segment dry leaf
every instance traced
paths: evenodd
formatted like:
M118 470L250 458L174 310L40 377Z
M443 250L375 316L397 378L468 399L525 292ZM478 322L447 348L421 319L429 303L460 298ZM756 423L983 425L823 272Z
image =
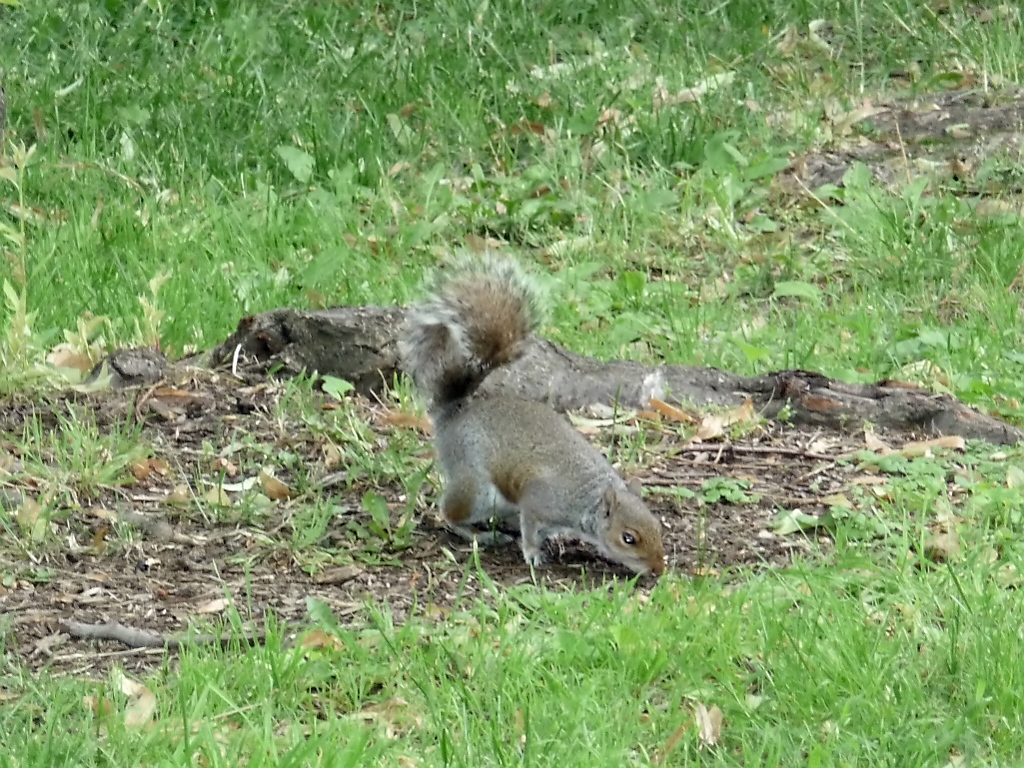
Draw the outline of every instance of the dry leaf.
M134 463L131 467L132 474L137 480L142 481L146 480L154 473L160 476L166 476L169 472L169 467L167 463L161 459L157 458L148 458L141 461Z
M505 243L492 237L486 237L478 235L474 233L468 233L464 238L464 245L471 251L477 254L486 254L500 250Z
M191 499L191 495L189 487L184 484L179 484L174 487L167 497L167 502L174 504L183 504L188 503Z
M419 415L400 411L386 410L380 416L380 422L384 425L396 427L409 428L417 430L424 434L429 435L432 431L432 426L429 419Z
M624 112L616 108L604 108L598 117L597 124L597 129L603 129L607 126L613 126L621 131L621 130L635 122L635 116ZM631 131L625 131L624 134L629 133Z
M1019 204L1005 200L993 198L987 198L978 202L975 209L976 213L979 217L988 216L996 216L1008 214L1020 215L1024 211L1024 207Z
M580 416L592 419L607 420L608 424L612 424L617 415L621 418L630 418L627 413L618 408L608 404L602 403L591 403L580 410Z
M106 546L106 537L109 532L109 527L105 526L101 526L93 535L90 549L92 553L97 556L100 556L104 554Z
M836 444L834 441L823 438L818 439L814 440L806 447L809 453L826 454L833 449Z
M892 449L882 441L870 430L865 430L865 445L868 450L883 455L887 455L892 453Z
M232 478L236 477L239 472L238 466L225 457L216 457L210 466L213 472L223 472L225 476Z
M683 423L696 423L696 419L687 413L676 407L656 398L650 398L649 405L650 409L668 420Z
M380 703L366 707L358 714L367 722L383 722L385 726L385 734L388 739L396 739L413 729L422 727L422 716L411 711L408 702L399 695Z
M709 440L720 436L724 434L725 420L723 416L719 415L709 415L704 417L695 435L698 440Z
M925 555L935 562L946 562L956 557L961 549L959 536L955 529L928 536L924 546Z
M931 456L931 450L934 448L961 451L966 450L966 442L961 436L944 436L939 438L923 441L911 441L906 443L899 451L900 454L908 458L919 456Z
M290 488L285 484L264 471L261 471L259 477L264 491L268 498L275 501L287 500L291 494Z
M949 379L939 366L927 360L920 360L901 366L899 376L909 382L913 382L930 390L942 393L948 393L950 384Z
M1024 582L1021 578L1016 567L1013 563L1006 563L999 568L996 573L995 579L1000 588L1005 589L1020 589Z
M387 174L389 178L393 178L403 171L411 169L411 165L407 162L401 161L395 163L389 170Z
M830 44L818 33L821 32L828 32L829 24L825 19L816 19L808 23L808 41L815 47L827 54L831 54L832 48Z
M514 136L529 134L541 136L545 136L548 130L546 126L536 121L529 121L525 119L521 120L509 127L508 132Z
M434 603L430 603L423 609L422 614L424 618L431 620L437 623L447 620L450 613L450 609L437 605Z
M568 416L570 421L576 428L580 432L585 435L597 435L603 430L615 426L615 418L589 418L579 414L569 413Z
M232 505L232 500L226 491L221 487L215 487L210 489L203 495L203 499L212 505L226 507Z
M753 420L756 415L753 405L752 400L748 398L740 405L722 414L709 414L703 418L694 437L696 441L709 440L725 434L725 428L734 424L744 424Z
M327 443L322 448L324 456L324 468L327 470L332 470L341 466L342 460L342 452L334 443Z
M91 507L84 511L87 515L106 522L117 522L119 518L118 514L103 507Z
M253 476L234 483L221 483L220 487L225 491L233 493L243 493L251 490L261 483L259 476Z
M535 66L529 70L531 76L538 79L557 78L575 73L586 67L590 67L599 62L611 54L606 51L600 51L589 56L569 61L561 61L543 67Z
M104 205L102 197L97 196L97 200L96 205L90 220L92 228L94 229L98 228L99 221Z
M668 94L660 77L656 81L656 86L652 99L654 109L684 103L693 103L698 101L704 96L730 83L735 79L736 73L732 71L728 71L709 76L692 87L684 88L675 94Z
M717 745L720 737L723 720L723 713L717 705L713 705L709 710L704 704L698 703L695 714L695 718L699 731L698 735L701 743L706 746L713 747Z
M888 108L882 107L876 107L871 104L870 100L865 99L861 105L848 112L834 116L832 120L834 132L838 135L843 135L849 132L852 126L878 114L888 111Z
M21 471L21 463L15 456L7 451L0 448L0 473L7 475Z
M526 742L525 719L521 708L517 708L513 715L513 726L516 739L522 747Z
M43 507L30 497L25 497L19 508L16 516L19 523L23 529L30 530L35 526L42 512Z
M156 708L156 697L147 687L120 674L119 688L129 699L124 715L125 725L129 727L138 727L150 722L153 718Z
M662 764L670 752L674 749L685 734L691 727L691 722L687 721L676 728L673 732L666 740L665 744L659 754L657 754L652 762L656 765Z
M725 414L725 425L728 426L734 424L745 424L754 420L756 415L751 398L746 398L743 404L732 409Z
M1019 488L1024 487L1024 468L1017 465L1011 465L1007 467L1006 480L1006 484L1007 488Z
M869 487L874 496L879 499L887 501L892 501L893 499L889 485L874 485Z
M820 499L820 503L830 506L835 506L847 509L852 509L853 505L846 495L841 493L826 495Z
M778 43L776 43L776 48L778 52L784 55L790 55L795 52L800 40L800 34L798 30L795 26L789 26L784 31Z
M46 222L47 218L47 212L40 208L31 206L22 206L14 202L5 202L4 206L14 218L36 224L42 224Z
M69 344L58 344L46 357L46 362L54 367L70 369L78 371L82 373L89 373L95 365L88 355L75 351Z
M223 612L230 604L230 599L221 597L211 600L196 607L195 612L199 614L213 614Z
M113 703L108 699L101 695L99 696L90 694L83 697L83 705L95 715L103 717L111 715L114 710Z
M161 400L173 403L181 403L185 404L194 403L202 403L206 399L188 390L173 386L162 386L153 391L152 396Z
M340 639L334 635L328 633L321 629L314 629L304 635L299 645L305 649L311 649L324 648L334 650L341 650L343 645Z

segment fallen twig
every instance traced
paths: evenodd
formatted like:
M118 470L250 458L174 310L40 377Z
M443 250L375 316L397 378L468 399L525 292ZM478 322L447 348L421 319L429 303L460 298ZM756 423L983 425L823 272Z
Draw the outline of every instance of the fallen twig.
M223 647L235 640L240 640L249 645L256 645L265 641L265 634L261 632L241 636L228 633L217 635L209 633L197 633L177 636L124 626L116 621L102 624L89 624L70 621L61 623L60 630L75 638L81 639L108 640L118 642L130 648L166 648L173 651L184 645L198 646L202 645L219 644Z
M743 454L762 454L789 456L799 458L805 458L818 461L835 462L839 457L827 455L795 448L767 446L720 444L710 443L706 444L694 444L679 449L679 453L696 453L700 452L711 453L717 450L716 464L723 454L729 452Z

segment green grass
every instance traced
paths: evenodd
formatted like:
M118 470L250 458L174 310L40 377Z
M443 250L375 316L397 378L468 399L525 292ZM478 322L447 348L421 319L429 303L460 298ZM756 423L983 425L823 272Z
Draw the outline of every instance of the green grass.
M247 314L274 307L409 301L441 254L472 236L504 238L551 278L557 309L545 333L583 353L722 367L746 374L797 366L851 379L909 378L929 362L954 395L1019 423L1024 374L1019 285L1024 229L1020 215L979 218L971 203L979 192L1012 199L1022 177L1018 159L988 156L968 180L886 189L853 170L843 190L816 190L826 207L772 192L769 184L789 156L829 145L824 112L908 91L898 73L913 69L912 95L935 93L965 73L995 84L1024 82L1024 42L1019 15L988 21L955 0L946 14L930 3L742 2L344 2L78 3L26 0L18 7L0 4L0 66L10 105L0 201L0 274L10 285L0 316L3 389L22 387L68 330L79 349L158 339L170 352L216 344ZM81 700L97 683L29 675L3 653L0 726L6 748L0 766L193 764L198 753L208 765L648 765L701 702L725 713L720 745L700 750L695 726L680 737L662 765L1015 765L1023 758L1021 604L1013 589L1021 564L1019 487L979 448L972 475L932 461L885 468L898 479L871 519L839 519L836 552L785 572L662 582L645 604L622 592L565 594L536 589L496 590L489 606L467 603L437 626L425 617L394 628L383 615L367 628L337 630L341 651L296 651L272 625L265 648L190 651L145 679L159 702L154 728L136 730L122 725L123 698L107 683L115 714L97 718ZM76 422L62 444L38 432L11 437L64 501L116 483L148 448L128 428L107 436ZM366 425L324 420L313 410L302 426L335 442L370 485L406 480L413 446L375 452ZM923 514L935 513L951 479L964 489L956 510L970 523L963 559L937 567L918 557ZM776 47L782 32L824 18L833 56L801 50L790 57ZM327 501L305 508L286 547L308 559L330 509ZM735 76L696 105L651 106L656 87L673 93L725 72ZM14 172L13 157L35 144L29 165ZM366 533L366 542L405 534L384 529ZM110 322L75 330L87 314ZM4 518L5 537L17 538L19 524Z
M650 765L699 704L719 707L724 716L720 745L702 750L695 727L678 737L663 765L946 765L954 757L973 765L1012 765L1020 758L1023 667L1018 649L1024 610L1012 590L1001 589L990 565L975 559L956 569L883 568L850 554L829 563L751 579L736 589L669 578L644 603L622 588L605 594L557 594L532 588L495 592L493 605L464 606L436 624L424 619L395 627L380 613L366 630L340 630L315 606L313 614L342 641L338 650L289 648L273 624L264 648L196 651L149 677L156 695L156 721L142 731L121 724L124 699L113 684L34 678L17 681L23 695L0 712L10 765L107 764L186 765L201 756L208 764L289 765ZM97 716L81 700L87 694L109 699L111 713Z
M922 358L941 366L957 394L983 406L1020 395L1018 300L1009 288L1020 264L1021 219L979 224L968 206L934 182L924 198L853 184L844 208L828 212L772 207L766 184L789 152L822 144L819 116L825 102L899 90L889 76L912 60L920 72L914 91L936 90L937 77L958 69L1007 83L1021 80L1021 37L969 17L959 5L941 16L915 2L869 10L857 4L606 3L536 9L518 3L362 6L339 4L229 2L202 9L176 4L60 6L37 2L3 12L13 32L1 52L10 103L11 140L30 144L44 138L24 179L24 202L50 218L26 225L25 282L39 331L69 329L85 311L112 319L114 339L131 338L147 282L162 271L160 339L169 350L214 344L233 328L241 315L281 305L408 301L437 254L474 232L498 234L526 247L550 250L561 306L550 335L595 354L644 356L750 372L800 366L840 375L884 376ZM834 56L786 57L775 47L782 30L817 18L831 20ZM701 104L654 110L651 99L659 81L669 93L723 71L736 77ZM773 300L776 283L795 280L822 286L821 305ZM1013 164L992 157L980 174L1012 189ZM548 139L501 129L521 121L547 126ZM642 279L652 265L677 278L654 285ZM619 129L599 123L608 108L620 110ZM719 280L725 300L696 300ZM789 113L786 131L767 125L768 116ZM570 68L537 78L553 57ZM943 311L943 298L960 307L954 323ZM760 210L750 226L736 220ZM560 192L534 195L544 185Z

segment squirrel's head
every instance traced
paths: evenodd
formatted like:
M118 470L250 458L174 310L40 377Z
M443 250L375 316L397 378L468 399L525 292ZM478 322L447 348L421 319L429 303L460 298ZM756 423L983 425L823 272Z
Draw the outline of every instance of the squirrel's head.
M639 482L634 478L625 489L615 484L609 484L603 496L601 538L604 544L604 555L628 567L635 572L640 574L652 572L659 577L665 570L665 560L661 525L642 500Z

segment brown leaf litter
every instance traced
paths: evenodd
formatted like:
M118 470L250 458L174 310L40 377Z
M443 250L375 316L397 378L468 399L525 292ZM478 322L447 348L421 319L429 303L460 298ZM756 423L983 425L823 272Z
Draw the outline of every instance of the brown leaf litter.
M409 548L368 558L347 526L372 524L360 501L367 489L383 495L396 517L406 513L405 488L396 480L381 488L359 480L349 488L337 479L345 469L345 453L326 451L323 438L287 418L277 406L287 387L268 381L244 383L216 373L193 372L189 379L158 389L30 398L17 396L0 405L0 431L19 436L31 421L55 431L70 407L92 415L101 433L137 419L155 455L126 467L128 485L101 489L98 496L52 516L48 542L14 542L11 535L31 536L15 523L0 540L0 612L8 648L32 667L46 666L68 674L98 674L115 662L128 673L153 666L163 657L162 637L171 648L191 631L208 632L229 609L241 611L243 642L256 641L268 612L290 625L307 622L307 599L324 601L343 624L361 625L366 602L386 605L400 623L417 604L442 616L458 602L487 596L471 562L472 550L435 523L432 490L424 491ZM780 509L825 509L846 490L855 472L835 458L865 447L863 437L804 432L772 424L744 425L748 436L694 442L685 438L687 425L676 410L655 403L669 418L660 423L635 418L635 429L649 430L649 453L642 471L653 511L663 520L669 568L681 574L710 574L737 566L786 566L795 551L804 554L829 545L828 537L815 531L780 536L770 525ZM600 584L605 578L630 575L596 558L579 544L555 543L554 564L537 572L537 580L552 588ZM244 473L221 453L225 446L244 443L291 453L307 473L304 480L285 466L243 482ZM316 493L329 493L339 509L314 547L296 550L290 520L297 504L313 504ZM265 516L228 515L204 497L207 477L221 477L220 491L245 487L265 498ZM517 546L478 552L488 577L499 585L527 583L531 577ZM385 447L393 431L425 441L412 419L405 426L382 406L365 402L360 406ZM704 481L720 477L744 483L749 503L703 503L699 498ZM6 497L31 498L34 488L15 473L0 474ZM17 445L7 442L3 450L17 455Z

